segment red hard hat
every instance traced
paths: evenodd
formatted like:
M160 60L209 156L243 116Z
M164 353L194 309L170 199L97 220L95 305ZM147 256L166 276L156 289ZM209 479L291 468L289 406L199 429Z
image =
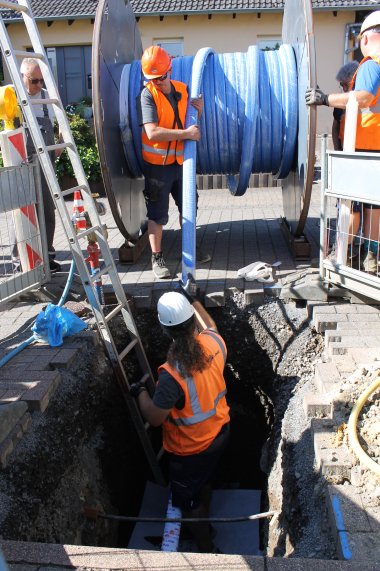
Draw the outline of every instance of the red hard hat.
M142 69L144 76L148 79L152 79L160 77L168 72L171 66L171 59L168 53L163 49L159 46L150 46L143 53L141 61Z

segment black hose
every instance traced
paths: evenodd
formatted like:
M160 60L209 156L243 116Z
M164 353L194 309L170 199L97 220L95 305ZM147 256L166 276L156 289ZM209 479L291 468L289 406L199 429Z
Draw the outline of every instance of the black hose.
M220 518L216 517L202 518L171 518L135 516L121 516L109 514L103 514L99 513L98 516L104 519L110 519L120 521L140 522L171 523L198 523L202 522L215 523L236 523L245 521L261 519L267 517L271 517L277 515L278 512L272 511L262 513L244 516L228 517Z

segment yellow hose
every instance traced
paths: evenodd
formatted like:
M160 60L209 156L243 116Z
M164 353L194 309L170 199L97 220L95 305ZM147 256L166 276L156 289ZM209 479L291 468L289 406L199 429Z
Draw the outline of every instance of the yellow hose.
M350 445L357 457L359 458L360 462L373 472L380 476L380 465L366 454L360 445L357 434L357 423L358 417L366 401L380 386L380 377L378 377L360 396L353 408L350 415L348 423L348 433Z

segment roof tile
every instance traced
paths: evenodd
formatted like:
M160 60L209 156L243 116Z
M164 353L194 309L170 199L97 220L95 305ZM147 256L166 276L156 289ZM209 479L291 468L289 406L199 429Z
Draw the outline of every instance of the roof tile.
M136 15L141 16L145 14L167 14L211 12L224 11L237 12L241 11L276 10L283 10L285 0L160 0L131 0L131 5ZM98 0L53 0L31 0L32 9L35 17L44 19L68 17L72 18L85 16L94 17ZM356 9L360 8L369 9L373 6L363 0L312 0L313 8L324 9L332 9L347 8ZM0 9L0 13L6 18L15 18L17 14L8 10Z

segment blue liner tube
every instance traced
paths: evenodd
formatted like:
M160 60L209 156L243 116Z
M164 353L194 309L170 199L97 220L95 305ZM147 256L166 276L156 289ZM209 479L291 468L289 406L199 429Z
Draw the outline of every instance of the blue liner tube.
M185 140L184 147L183 186L182 238L182 282L186 284L188 273L191 273L195 279L196 221L196 141ZM201 93L201 83L203 71L208 57L214 52L211 48L203 48L197 52L194 59L190 95L190 99L196 99ZM189 103L187 110L185 128L198 123L198 111Z

